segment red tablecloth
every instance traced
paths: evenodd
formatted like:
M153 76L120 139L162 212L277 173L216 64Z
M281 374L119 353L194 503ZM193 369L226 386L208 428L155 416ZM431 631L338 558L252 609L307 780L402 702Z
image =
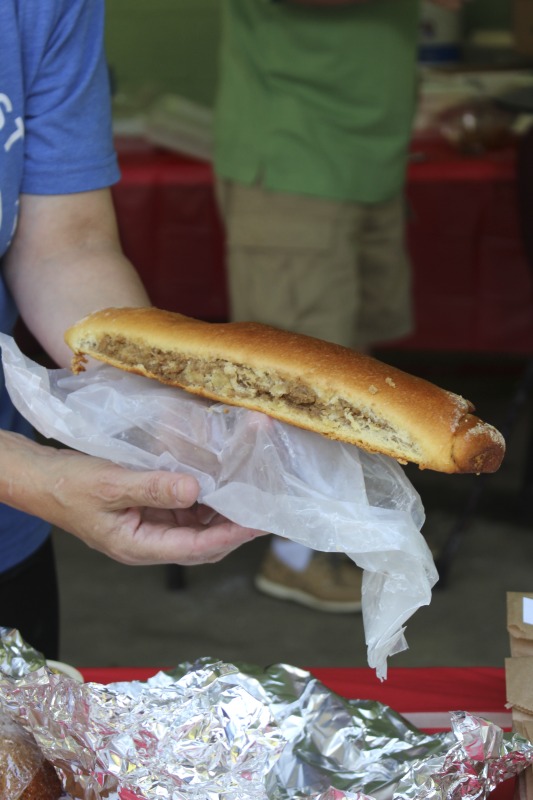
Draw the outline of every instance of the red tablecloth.
M422 156L410 163L407 187L409 210L407 234L413 269L416 328L414 335L405 340L402 346L417 349L529 353L533 352L533 265L527 264L520 231L515 171L515 150L511 148L478 157L462 156L443 143L419 142L413 144L413 152Z
M203 319L224 321L228 313L224 256L224 238L214 196L212 171L209 164L179 155L134 139L117 140L122 179L112 188L123 249L139 271L155 305Z
M386 681L380 682L370 668L311 668L311 672L331 690L344 697L354 699L371 699L379 701L405 715L421 728L433 731L449 727L448 716L450 711L465 711L477 714L493 721L506 729L510 729L510 714L506 706L505 672L503 668L480 667L476 668L435 668L391 668ZM80 668L85 680L103 683L125 680L146 680L159 670L155 667L119 668ZM514 780L507 780L492 794L493 800L511 800L514 790Z
M463 157L443 142L413 141L413 159L409 167L407 187L409 206L408 243L413 262L416 332L400 345L411 349L481 351L527 353L533 351L533 301L532 276L524 255L518 227L514 172L516 158L512 148L481 157ZM223 233L214 198L212 166L133 139L116 140L123 179L113 190L124 249L139 270L156 305L208 320L225 320L228 314Z
M408 174L408 184L465 182L472 183L497 182L509 183L514 182L516 153L514 148L508 147L478 155L463 154L449 145L446 141L428 137L422 137L412 142Z
M505 669L487 667L471 668L435 668L389 668L387 680L381 682L377 678L374 671L368 668L310 668L311 672L330 689L338 694L351 699L376 699L403 714L433 713L445 721L444 727L450 727L445 717L450 711L461 710L481 714L491 718L505 719L506 727L510 727L510 715L506 706ZM157 667L93 668L79 668L86 681L105 683L121 680L144 680L158 672Z

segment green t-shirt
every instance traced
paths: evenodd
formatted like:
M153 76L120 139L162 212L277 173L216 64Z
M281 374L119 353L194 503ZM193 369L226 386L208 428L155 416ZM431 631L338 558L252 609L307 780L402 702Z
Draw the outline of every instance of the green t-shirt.
M219 86L215 112L215 168L218 175L248 184L260 181L266 188L343 200L377 203L399 193L403 184L415 101L419 0L369 0L360 4L334 8L316 8L258 0L221 0L223 9Z

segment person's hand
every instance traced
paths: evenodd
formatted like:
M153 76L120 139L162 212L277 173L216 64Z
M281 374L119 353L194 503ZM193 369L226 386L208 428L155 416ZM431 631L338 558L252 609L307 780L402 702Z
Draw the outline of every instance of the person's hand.
M23 449L24 465L22 476L9 482L15 506L39 516L63 530L73 534L95 549L122 563L136 565L175 563L187 565L218 561L238 547L264 533L235 524L196 502L199 490L197 482L192 476L162 471L136 471L120 467L108 461L74 451L41 446L21 437L6 434L6 445L16 445L18 457Z
M256 538L261 532L237 525L196 502L199 489L197 482L192 476L161 471L135 471L123 468L106 461L68 451L60 456L68 463L60 467L55 485L55 500L60 514L54 514L54 523L63 529L71 532L93 548L99 550L117 561L130 565L168 563L187 565L218 561L244 543Z

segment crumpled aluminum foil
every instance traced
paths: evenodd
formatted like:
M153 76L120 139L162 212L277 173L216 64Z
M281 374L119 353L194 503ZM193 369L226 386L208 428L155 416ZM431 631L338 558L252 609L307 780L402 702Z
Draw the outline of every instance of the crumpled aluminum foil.
M49 670L41 656L26 645L17 631L0 628L0 707L32 732L45 754L58 769L69 797L91 800L293 800L390 800L446 800L483 797L499 783L533 763L533 745L516 735L506 734L489 722L463 712L452 713L452 732L432 735L421 732L395 711L374 700L348 700L336 695L305 670L278 664L265 670L250 664L228 664L207 657L146 680L103 685L94 683L81 684Z
M466 798L473 800L484 798L502 782L517 775L533 762L533 745L518 734L506 734L497 726L482 718L462 712L454 712L451 716L452 729L456 742L444 756L413 764L401 780L394 794L395 800L440 800Z

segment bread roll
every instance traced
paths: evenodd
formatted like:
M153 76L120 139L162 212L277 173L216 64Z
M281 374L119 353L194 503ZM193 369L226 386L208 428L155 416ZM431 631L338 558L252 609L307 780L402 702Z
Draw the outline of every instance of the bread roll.
M494 472L500 466L505 450L504 438L496 429L472 414L474 407L470 402L429 382L347 348L304 335L291 333L258 323L209 323L155 308L110 308L95 313L78 322L65 333L65 340L74 353L72 368L77 373L83 370L87 355L127 371L140 374L213 400L262 412L281 421L359 446L367 451L389 455L402 463L413 462L421 467L447 473L473 473Z
M45 759L33 736L21 726L6 715L0 713L0 799L5 800L58 800L63 794L61 783L53 765Z

